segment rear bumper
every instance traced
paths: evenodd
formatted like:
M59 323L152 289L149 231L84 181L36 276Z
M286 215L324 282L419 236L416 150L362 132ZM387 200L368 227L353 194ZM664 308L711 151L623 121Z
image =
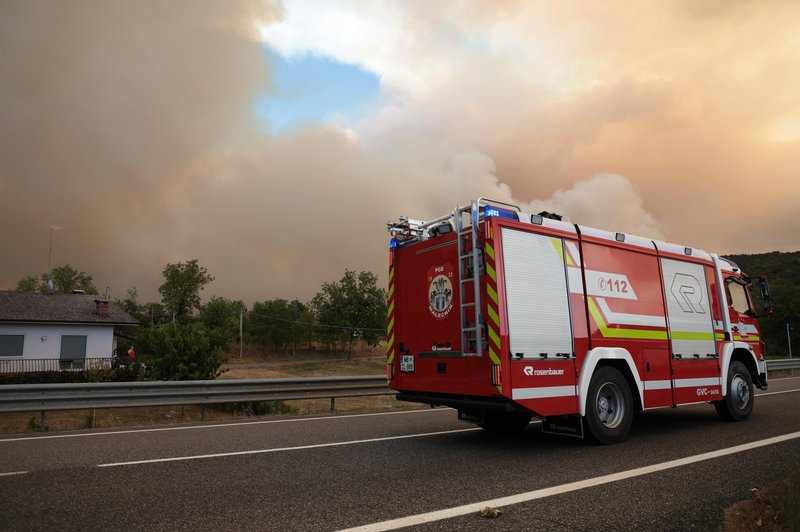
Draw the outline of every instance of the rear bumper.
M530 410L526 409L507 399L501 398L492 398L476 396L434 393L429 392L407 391L401 391L395 396L398 400L428 404L434 406L445 406L464 411L522 412L531 413Z

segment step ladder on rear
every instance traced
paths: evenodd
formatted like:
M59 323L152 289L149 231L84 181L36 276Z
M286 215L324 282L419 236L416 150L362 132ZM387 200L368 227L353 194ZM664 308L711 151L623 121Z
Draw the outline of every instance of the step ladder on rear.
M477 347L483 345L483 321L481 313L481 290L479 280L485 269L480 241L478 233L482 216L480 209L480 202L474 200L469 207L457 207L453 213L457 235L458 263L458 279L460 300L460 328L462 352L463 356L480 356L481 352ZM469 227L464 227L464 214L469 216ZM467 297L472 290L474 300L467 302Z
M462 352L464 356L480 356L487 347L487 340L485 332L485 320L482 312L480 276L485 274L485 263L484 252L479 234L482 230L480 224L485 220L485 208L494 205L509 207L520 213L518 206L498 201L481 198L471 202L470 207L457 207L453 214L455 229L458 235L457 241L459 262L460 318ZM464 227L464 214L469 216L469 227ZM467 303L467 296L471 289L474 298Z

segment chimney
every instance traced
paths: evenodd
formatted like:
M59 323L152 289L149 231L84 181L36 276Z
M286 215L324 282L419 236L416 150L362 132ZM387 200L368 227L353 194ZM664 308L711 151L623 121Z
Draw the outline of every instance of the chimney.
M105 318L108 317L108 308L109 302L106 300L95 300L96 306L96 312L97 316Z

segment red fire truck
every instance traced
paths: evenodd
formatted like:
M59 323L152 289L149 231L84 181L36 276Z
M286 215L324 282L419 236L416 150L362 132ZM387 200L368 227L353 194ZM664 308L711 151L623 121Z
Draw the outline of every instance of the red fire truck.
M552 213L526 214L515 206L481 198L429 222L403 218L387 225L391 234L387 344L387 381L403 400L457 408L459 418L495 432L524 429L534 416L542 419L543 431L589 438L604 444L619 442L628 435L634 411L702 402L712 403L722 418L733 421L748 418L754 406L753 385L767 389L765 352L749 290L752 281L733 262L697 249L573 224ZM765 313L772 311L766 278L759 278Z

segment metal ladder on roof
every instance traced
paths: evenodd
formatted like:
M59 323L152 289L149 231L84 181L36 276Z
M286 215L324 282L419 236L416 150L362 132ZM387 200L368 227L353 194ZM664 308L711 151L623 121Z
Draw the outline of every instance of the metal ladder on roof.
M480 201L473 201L469 207L456 207L453 214L457 236L458 259L458 276L460 300L460 320L462 352L464 356L481 356L483 344L483 318L481 310L481 288L479 280L484 265L483 260L483 254L478 233L481 215L480 210ZM463 223L463 213L469 213L471 225L465 229ZM473 301L465 303L466 296L471 286L474 294ZM474 322L469 322L469 308L473 308Z

